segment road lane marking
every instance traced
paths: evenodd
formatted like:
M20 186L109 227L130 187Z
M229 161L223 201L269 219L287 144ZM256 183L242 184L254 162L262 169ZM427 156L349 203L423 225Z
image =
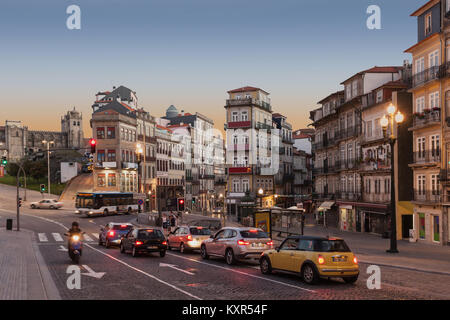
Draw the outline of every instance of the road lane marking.
M89 242L93 242L93 240L89 235L85 234L84 233L83 237L85 241Z
M99 233L92 233L93 236L98 239L99 237Z
M108 257L113 260L122 264L130 268L131 269L136 271L147 276L148 277L168 286L178 291L195 299L199 300L203 300L203 299L192 294L186 291L160 279L144 271L134 267L123 261L110 255L103 252L102 251L95 248L88 244L85 245L95 251L99 252L99 253Z
M302 290L307 291L312 293L316 293L316 291L312 290L302 287L293 285L283 282L251 274L241 271L226 267L220 266L189 258L170 253L166 254L169 255L183 259L198 263L225 270L229 271L243 275L259 279L286 286L291 287Z
M58 250L58 251L62 251L66 252L69 250L66 248L62 245L61 245Z
M63 240L63 239L59 233L52 233L52 235L55 240L55 241L60 242L64 241Z
M175 270L191 275L195 275L194 273L178 268L177 266L172 264L160 263L159 267L168 267Z
M44 242L48 242L48 239L45 233L38 233L38 235L39 241Z
M83 268L87 271L89 272L85 273L81 273L84 275L98 279L100 279L107 273L105 272L96 272L93 270L87 265L82 265Z

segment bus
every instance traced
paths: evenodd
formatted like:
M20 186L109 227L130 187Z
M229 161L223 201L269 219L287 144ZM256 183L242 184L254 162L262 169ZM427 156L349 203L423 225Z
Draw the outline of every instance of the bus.
M140 198L137 194L131 193L109 192L97 192L91 193L79 192L76 196L76 200L75 205L77 214L84 214L89 217L95 215L104 215L104 216L121 213L128 214L139 211L139 206L138 202Z

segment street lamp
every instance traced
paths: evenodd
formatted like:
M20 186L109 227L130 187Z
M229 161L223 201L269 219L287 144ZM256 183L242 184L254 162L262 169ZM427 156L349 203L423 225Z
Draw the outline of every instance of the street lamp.
M136 151L138 167L138 193L142 193L141 186L142 182L141 165L143 150L141 144L137 144L136 147Z
M380 120L380 124L382 127L384 136L387 137L387 131L389 127L390 134L388 138L389 140L391 155L391 211L391 217L390 226L391 230L390 237L390 249L386 251L389 253L398 253L397 244L397 235L396 212L395 185L395 181L394 170L395 166L394 157L394 151L395 143L397 139L394 132L395 125L401 124L404 120L404 115L391 103L387 109L387 117L385 114Z
M260 195L260 206L262 209L263 205L263 199L264 191L261 187L258 191L259 197Z
M47 145L47 150L48 174L48 195L50 196L51 191L50 172L50 152L49 147L50 149L50 144L54 144L54 141L51 141L43 140L42 143Z

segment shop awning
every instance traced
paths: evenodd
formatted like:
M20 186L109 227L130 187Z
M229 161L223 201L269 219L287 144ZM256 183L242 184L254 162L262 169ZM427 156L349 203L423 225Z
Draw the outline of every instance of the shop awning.
M351 205L340 205L339 208L342 209L348 209L349 210L353 208Z
M320 211L330 210L332 206L333 206L335 202L331 201L326 201L324 202L323 202L317 210Z

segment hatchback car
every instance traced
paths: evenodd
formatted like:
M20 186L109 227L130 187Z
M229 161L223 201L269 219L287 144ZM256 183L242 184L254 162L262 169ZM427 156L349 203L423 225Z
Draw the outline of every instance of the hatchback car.
M146 253L159 252L161 257L165 256L167 248L167 242L162 231L158 229L154 228L134 228L128 232L127 235L122 238L120 246L120 252L122 253L131 252L132 256L135 257L142 253Z
M175 248L178 249L182 253L187 252L185 251L199 250L201 244L203 240L210 238L211 232L209 229L199 226L183 226L175 229L174 232L170 233L167 240L168 249L171 250Z
M114 245L119 246L121 242L121 238L127 234L133 227L133 225L128 223L114 223L110 222L104 227L100 229L99 238L99 244L100 246L104 244L106 248L108 248Z
M35 209L58 209L62 207L63 205L63 203L53 199L44 199L42 200L37 202L33 202L30 204L30 208Z
M208 239L203 241L201 245L201 255L203 259L208 259L210 255L224 258L229 265L234 264L236 260L253 259L258 259L261 255L263 251L272 249L273 243L268 234L261 229L256 228L238 227L227 227L220 230L213 236Z
M268 274L275 270L299 273L305 282L309 284L317 283L320 278L341 278L348 283L353 283L357 281L359 274L359 267L357 259L351 251L343 239L319 237L295 236L290 236L283 241L280 246L273 250L266 251L261 255L260 262L260 269L263 274Z

